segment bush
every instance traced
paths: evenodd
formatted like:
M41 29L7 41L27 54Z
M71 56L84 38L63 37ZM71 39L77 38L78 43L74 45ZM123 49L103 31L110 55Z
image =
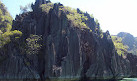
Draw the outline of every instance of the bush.
M3 46L11 41L11 38L16 39L18 36L18 39L21 35L22 37L22 32L21 32L17 30L4 32L4 34L0 29L0 48L3 47Z
M69 7L63 7L63 9L62 9L67 15L68 21L69 19L72 23L74 27L87 28L88 28L84 21L86 21L88 19L85 15L84 17L84 14L80 14L76 12L78 11L75 9L73 9Z
M53 8L54 4L52 3L46 3L48 4L43 4L39 7L41 7L43 12L49 13L49 10Z
M115 46L115 50L116 49L118 54L121 56L121 55L125 55L125 52L127 52L128 46L124 45L123 46L122 39L122 38L115 36L111 36L113 42Z
M11 31L12 27L12 21L13 19L12 18L6 9L4 5L0 2L0 48L4 46L6 44L12 41L10 40L13 39L13 40L20 37L21 35L22 37L22 32L21 32L17 30Z
M41 36L36 35L32 35L32 33L29 38L26 39L27 43L27 52L26 50L27 54L38 54L38 52L40 49L42 45L40 42L42 40Z

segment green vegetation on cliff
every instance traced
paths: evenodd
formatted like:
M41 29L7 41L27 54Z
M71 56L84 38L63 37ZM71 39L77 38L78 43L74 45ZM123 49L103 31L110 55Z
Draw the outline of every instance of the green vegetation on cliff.
M68 20L72 21L72 25L75 27L82 27L80 28L84 27L82 28L87 28L87 27L84 21L88 19L86 18L88 17L84 16L84 13L80 14L78 13L76 9L72 9L71 7L67 7L62 5L60 5L58 9L60 10L58 11L64 11L62 12L66 13ZM43 12L49 13L50 9L53 9L54 5L53 3L46 3L48 4L43 4L39 7L41 7ZM59 2L58 4L60 4Z
M41 36L37 35L33 35L31 34L29 38L26 39L27 43L27 52L26 50L27 54L37 54L40 49L42 45L40 43L41 39L42 40Z
M13 78L26 80L35 79L42 81L56 79L58 80L67 78L66 81L68 78L75 79L81 79L81 81L84 81L92 79L117 79L122 77L130 76L132 71L135 72L130 66L133 62L127 59L128 57L124 59L117 55L117 54L110 36L109 31L102 33L98 20L96 20L87 13L82 12L78 8L77 10L67 7L65 7L61 4L57 3L53 5L50 3L43 2L47 0L36 0L36 4L43 6L41 7L36 5L32 5L34 10L35 11L29 12L24 12L16 17L12 24L13 30L9 29L5 31L1 30L1 39L5 39L1 41L2 44L6 40L7 42L3 44L4 48L0 49L0 76L5 79L9 78ZM126 47L121 43L121 39L114 37L112 37L118 53L121 55L125 55ZM136 63L132 68L137 68ZM8 56L6 60L2 58L5 57ZM18 38L22 35L22 36L19 40ZM17 29L14 32L13 29ZM6 43L11 42L8 44ZM50 5L50 7L47 6Z
M133 54L137 55L137 40L134 36L129 33L124 32L120 32L120 34L119 32L117 36L122 38L122 42L123 44L128 46L128 49L127 49L129 53L133 53Z
M43 12L49 13L49 10L53 8L54 4L52 3L46 3L48 4L43 4L39 7L41 7Z
M12 32L11 28L12 30L12 21L13 19L12 18L6 9L3 3L0 2L0 48L4 46L6 44L10 42L12 38L17 38L21 36L22 34L23 33L17 30L13 30Z
M85 28L89 30L91 32L97 33L95 34L99 36L97 37L103 38L103 33L100 27L100 25L97 19L94 19L93 15L91 15L86 12L86 13L81 11L80 9L74 9L70 7L66 6L61 5L63 4L58 3L52 4L54 3L49 2L48 3L40 5L40 7L42 11L42 12L46 12L47 14L51 11L50 10L56 9L57 12L56 15L57 16L59 17L63 12L65 14L70 24L68 24L72 27L76 27L81 29Z
M121 55L125 55L125 54L127 51L128 47L122 43L122 38L115 36L111 36L112 38L112 40L115 46L115 50L116 49L118 54L121 56Z
M10 31L12 27L11 28L12 20L13 20L9 13L7 11L4 4L0 2L0 28L1 32L3 32Z
M74 9L73 9L69 7L65 7L61 9L66 13L67 13L67 16L68 20L72 21L72 23L74 27L87 28L89 29L84 21L86 21L88 19L85 15L84 17L84 13L81 13L81 14L76 11L78 10Z

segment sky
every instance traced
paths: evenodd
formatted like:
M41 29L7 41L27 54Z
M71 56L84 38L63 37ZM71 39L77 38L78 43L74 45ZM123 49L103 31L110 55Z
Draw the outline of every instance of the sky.
M51 2L56 3L54 2L59 2L63 4L65 6L69 6L73 8L77 8L82 9L80 10L90 13L88 14L93 14L94 18L95 18L99 21L101 28L104 32L108 29L111 35L115 35L119 33L120 32L127 32L137 37L137 0L51 0ZM6 6L8 10L14 19L16 15L20 13L20 5L25 6L26 4L33 3L36 1L34 0L1 0Z

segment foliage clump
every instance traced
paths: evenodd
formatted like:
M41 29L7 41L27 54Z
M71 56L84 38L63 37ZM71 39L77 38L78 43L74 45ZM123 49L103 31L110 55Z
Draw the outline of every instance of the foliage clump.
M81 13L81 14L76 11L78 10L74 9L73 9L69 7L65 7L62 9L67 15L68 20L72 21L72 23L74 27L87 28L89 29L85 23L84 21L88 20L88 19L85 15L84 17L84 13Z
M122 38L122 43L128 46L128 49L127 49L129 53L131 53L137 55L137 41L135 37L129 33L123 32L121 32L117 34L117 36Z
M20 37L21 35L22 37L22 32L18 31L19 30L9 31L2 33L0 29L1 34L0 32L0 48L11 41L11 39L16 39Z
M118 54L121 56L121 55L125 55L126 51L127 53L128 46L124 45L122 42L122 38L115 36L111 36L112 38L112 40L115 46L115 50L116 49Z
M43 4L39 7L41 7L43 12L49 13L49 10L52 9L53 9L54 4L52 3L46 3L48 4Z
M0 48L3 47L3 46L11 41L11 39L15 39L20 37L22 34L23 33L17 30L15 30L11 31L12 27L12 21L13 19L12 18L6 9L4 5L4 3L3 5L0 1Z
M5 7L4 4L3 5L0 1L0 29L3 33L4 32L11 29L12 20L13 20L9 13L8 12Z
M26 49L27 54L37 54L40 49L42 45L40 41L42 40L41 36L37 35L33 35L31 34L29 38L26 39L27 43L27 51Z
M69 21L71 21L73 27L84 28L89 29L90 32L93 32L98 34L99 36L99 37L103 38L103 33L100 27L100 25L97 19L95 19L97 20L92 22L89 20L94 18L93 15L89 15L86 11L86 13L85 13L78 9L74 9L70 7L62 6L58 8L60 8L60 10L61 10L66 14ZM95 26L94 24L95 28L91 29L92 28L88 27L87 23L91 23L95 22ZM88 15L86 15L87 13Z

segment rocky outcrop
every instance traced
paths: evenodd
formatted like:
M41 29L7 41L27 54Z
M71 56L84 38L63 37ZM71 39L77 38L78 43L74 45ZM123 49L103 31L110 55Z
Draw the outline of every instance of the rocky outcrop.
M5 78L5 79L9 78L16 79L23 79L27 78L31 79L32 78L39 79L43 80L47 78L54 79L54 78L63 79L114 79L118 79L123 77L127 77L131 76L131 71L130 62L128 59L121 57L123 56L118 56L110 36L109 32L103 33L103 37L100 37L100 34L95 31L90 31L90 29L84 28L73 27L68 19L66 15L63 11L59 11L59 5L61 4L55 4L53 8L54 9L50 9L49 13L43 12L40 9L38 13L34 12L30 12L21 14L17 16L15 20L13 22L13 30L20 30L23 34L21 38L17 40L12 40L14 41L9 44L8 43L7 48L8 52L6 51L7 59L2 61L0 64L0 78ZM29 38L30 34L34 34L42 37L42 41L39 43L42 45L38 53L39 54L27 54L26 50L26 43L27 45L26 39ZM95 29L96 24L94 20L94 18L90 18L87 13L84 14L89 17L86 22L87 26L93 30Z
M136 72L137 74L137 68L136 70L137 66L137 62L136 64L137 60L137 56L130 53L130 54L127 55L127 59L129 60L131 69L131 77L136 77L137 76Z

